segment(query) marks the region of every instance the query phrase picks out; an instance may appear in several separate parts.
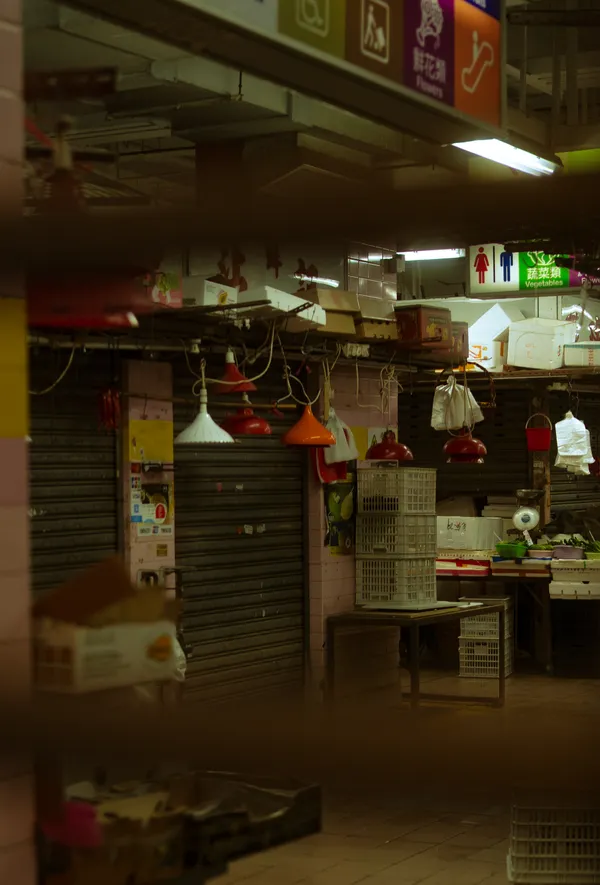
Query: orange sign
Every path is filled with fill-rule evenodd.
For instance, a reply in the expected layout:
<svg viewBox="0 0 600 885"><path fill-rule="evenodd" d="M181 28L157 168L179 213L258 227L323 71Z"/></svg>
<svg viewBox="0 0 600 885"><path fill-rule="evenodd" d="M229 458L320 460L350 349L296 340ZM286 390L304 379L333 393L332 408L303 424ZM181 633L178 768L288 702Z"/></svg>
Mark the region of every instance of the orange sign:
<svg viewBox="0 0 600 885"><path fill-rule="evenodd" d="M456 0L455 7L455 89L454 104L457 109L480 120L495 125L500 125L501 63L501 26L498 20L477 8L465 0Z"/></svg>

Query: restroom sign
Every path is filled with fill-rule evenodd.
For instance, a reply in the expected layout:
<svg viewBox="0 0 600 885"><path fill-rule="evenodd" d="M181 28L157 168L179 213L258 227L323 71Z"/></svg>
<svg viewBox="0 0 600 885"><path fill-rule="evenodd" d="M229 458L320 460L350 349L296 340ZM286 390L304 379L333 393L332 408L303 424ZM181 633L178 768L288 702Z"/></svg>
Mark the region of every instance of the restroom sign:
<svg viewBox="0 0 600 885"><path fill-rule="evenodd" d="M487 293L516 291L520 289L519 257L518 253L507 252L502 244L480 244L469 248L470 281L470 291L472 295Z"/></svg>

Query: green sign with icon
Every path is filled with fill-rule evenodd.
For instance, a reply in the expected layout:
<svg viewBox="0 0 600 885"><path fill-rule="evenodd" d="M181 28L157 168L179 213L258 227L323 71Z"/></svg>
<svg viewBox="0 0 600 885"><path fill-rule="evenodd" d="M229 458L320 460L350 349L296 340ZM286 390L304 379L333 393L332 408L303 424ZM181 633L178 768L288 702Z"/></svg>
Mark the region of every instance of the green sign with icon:
<svg viewBox="0 0 600 885"><path fill-rule="evenodd" d="M519 290L555 289L568 288L570 284L570 278L569 269L556 266L556 255L549 255L544 252L519 252Z"/></svg>

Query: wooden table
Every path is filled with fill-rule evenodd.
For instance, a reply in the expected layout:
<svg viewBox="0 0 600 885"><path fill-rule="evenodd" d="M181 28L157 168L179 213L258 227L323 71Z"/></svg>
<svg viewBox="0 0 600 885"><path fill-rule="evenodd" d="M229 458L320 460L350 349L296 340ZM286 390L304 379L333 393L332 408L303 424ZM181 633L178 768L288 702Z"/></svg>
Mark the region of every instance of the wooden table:
<svg viewBox="0 0 600 885"><path fill-rule="evenodd" d="M505 697L505 678L504 655L506 624L506 612L504 603L492 602L478 606L443 608L416 612L392 610L378 610L356 609L351 612L329 616L327 620L326 649L326 683L328 700L333 702L335 691L335 641L337 629L347 627L391 627L408 629L410 638L409 661L411 706L417 707L421 699L444 701L454 701L486 704L500 707L504 705ZM420 628L427 627L475 616L485 613L499 613L499 664L498 697L481 697L427 694L420 691Z"/></svg>

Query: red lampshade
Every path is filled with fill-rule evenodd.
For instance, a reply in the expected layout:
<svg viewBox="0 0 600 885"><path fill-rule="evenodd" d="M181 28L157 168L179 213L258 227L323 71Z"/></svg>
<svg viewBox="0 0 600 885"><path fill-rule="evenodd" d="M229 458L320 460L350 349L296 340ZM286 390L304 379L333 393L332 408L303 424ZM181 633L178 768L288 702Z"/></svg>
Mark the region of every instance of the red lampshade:
<svg viewBox="0 0 600 885"><path fill-rule="evenodd" d="M214 393L220 395L237 393L235 394L257 391L256 385L245 377L239 370L235 362L234 354L232 349L228 349L226 355L226 363L225 372L220 382L216 383L213 388Z"/></svg>
<svg viewBox="0 0 600 885"><path fill-rule="evenodd" d="M403 444L397 442L393 431L387 431L384 435L382 441L371 446L367 453L366 458L369 460L381 460L410 461L414 460L411 450Z"/></svg>
<svg viewBox="0 0 600 885"><path fill-rule="evenodd" d="M272 431L268 422L255 414L252 408L248 407L244 407L239 409L235 414L226 416L220 423L222 428L233 436L250 435L271 435Z"/></svg>
<svg viewBox="0 0 600 885"><path fill-rule="evenodd" d="M472 464L476 463L480 464L484 462L484 458L487 454L487 450L484 444L478 439L472 437L471 432L466 430L459 435L448 440L444 446L443 451L447 459L447 463L468 463Z"/></svg>
<svg viewBox="0 0 600 885"><path fill-rule="evenodd" d="M310 405L307 405L300 419L287 433L282 436L282 443L289 446L330 446L335 444L335 436L314 416Z"/></svg>

